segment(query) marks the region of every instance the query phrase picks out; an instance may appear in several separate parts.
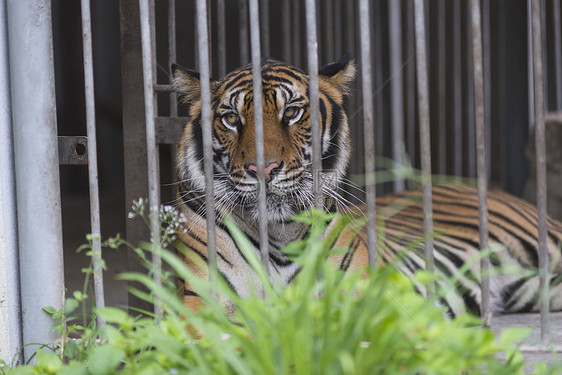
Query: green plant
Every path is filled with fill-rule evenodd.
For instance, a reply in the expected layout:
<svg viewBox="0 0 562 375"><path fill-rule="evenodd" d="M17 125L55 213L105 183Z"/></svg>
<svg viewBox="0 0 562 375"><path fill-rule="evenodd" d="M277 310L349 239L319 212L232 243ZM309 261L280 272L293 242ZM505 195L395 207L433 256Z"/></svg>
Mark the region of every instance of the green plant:
<svg viewBox="0 0 562 375"><path fill-rule="evenodd" d="M168 271L162 274L163 285L157 284L149 274L128 273L121 275L122 279L136 281L147 287L149 293L133 288L132 293L149 301L160 300L165 316L130 315L113 306L93 312L109 324L97 328L91 317L80 325L62 329L66 344L55 350L38 350L35 366L0 367L2 374L177 374L190 373L213 374L398 374L522 374L523 359L515 344L528 332L508 329L498 340L490 330L480 327L479 319L466 315L453 320L446 319L441 309L415 292L410 280L398 273L390 266L375 270L364 270L364 274L341 272L329 264L326 259L335 237L324 235L326 215L314 211L296 218L311 224L308 239L293 244L286 249L293 259L302 265L302 269L289 286L283 287L270 282L255 250L243 234L226 218L227 225L245 256L259 275L265 292L254 298L241 299L219 278L214 286L192 274L174 253L145 244L135 249L148 267L152 267L145 254L158 250ZM187 280L198 290L206 305L197 315L186 308L177 293L172 274ZM52 311L59 330L68 322L68 314L87 300L84 291L74 296L75 302L67 302L63 311ZM164 217L162 243L174 240L170 226L174 227L177 221L168 209L169 216ZM541 365L535 370L537 374L562 373L562 369ZM118 237L105 242L109 247L131 246ZM74 346L68 338L70 332L79 333L82 340ZM235 313L229 314L224 307L226 300L233 304ZM180 252L187 251L180 242L175 244ZM146 218L139 206L135 214ZM499 352L507 359L497 359Z"/></svg>

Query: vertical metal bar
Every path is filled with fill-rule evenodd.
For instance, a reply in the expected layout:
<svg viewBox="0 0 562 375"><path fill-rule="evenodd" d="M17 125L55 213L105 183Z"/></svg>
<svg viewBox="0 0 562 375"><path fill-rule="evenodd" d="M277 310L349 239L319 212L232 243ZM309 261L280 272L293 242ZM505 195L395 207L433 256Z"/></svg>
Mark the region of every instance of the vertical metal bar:
<svg viewBox="0 0 562 375"><path fill-rule="evenodd" d="M334 0L334 5L333 3L335 17L333 17L334 22L333 25L334 33L335 37L334 42L334 54L336 58L338 58L343 55L342 40L342 18L341 9L342 7L341 0Z"/></svg>
<svg viewBox="0 0 562 375"><path fill-rule="evenodd" d="M152 260L154 271L153 277L156 283L161 284L161 261L159 253L160 243L160 225L158 216L160 204L158 146L156 142L155 125L155 93L154 89L155 77L154 62L155 60L153 40L155 36L152 31L153 19L153 2L150 0L139 0L141 34L144 90L145 118L146 118L146 139L148 170L148 193L149 205L151 213L150 219L151 235L151 240L153 247ZM156 299L154 309L156 315L162 316L162 308L159 300Z"/></svg>
<svg viewBox="0 0 562 375"><path fill-rule="evenodd" d="M248 11L247 0L238 0L239 8L239 27L240 57L240 65L244 65L248 63L249 59L248 29ZM198 34L198 40L202 36Z"/></svg>
<svg viewBox="0 0 562 375"><path fill-rule="evenodd" d="M168 0L168 67L170 67L172 63L175 63L177 59L176 48L176 15L175 8L176 0ZM170 117L177 117L177 95L173 90L170 94ZM173 84L173 78L171 74L169 76L170 84Z"/></svg>
<svg viewBox="0 0 562 375"><path fill-rule="evenodd" d="M472 42L470 29L471 19L470 5L467 1L467 10L466 14L467 26L465 37L466 37L467 55L466 67L467 71L466 102L465 105L468 115L468 121L467 126L468 130L467 135L467 150L468 176L472 178L476 177L476 163L475 124L474 101L474 84L473 53L472 49L468 47Z"/></svg>
<svg viewBox="0 0 562 375"><path fill-rule="evenodd" d="M293 0L291 7L292 8L293 36L292 42L293 48L292 53L293 63L297 66L301 66L302 62L301 43L301 9L301 0Z"/></svg>
<svg viewBox="0 0 562 375"><path fill-rule="evenodd" d="M407 0L407 44L406 48L407 52L407 58L409 62L406 67L407 80L406 107L407 116L406 120L407 138L407 150L412 166L414 166L416 162L416 134L415 130L416 122L416 97L415 74L415 64L413 58L415 55L415 46L414 15L413 0Z"/></svg>
<svg viewBox="0 0 562 375"><path fill-rule="evenodd" d="M478 188L479 227L480 247L481 251L488 249L488 224L487 193L486 150L485 127L484 88L482 45L481 19L480 6L480 0L471 0L472 39L474 78L475 127L476 133L477 174ZM490 296L490 264L489 255L481 256L480 266L481 290L482 299L481 306L481 315L486 326L490 325L491 319Z"/></svg>
<svg viewBox="0 0 562 375"><path fill-rule="evenodd" d="M284 62L291 62L291 28L292 24L290 14L290 8L291 4L290 1L283 1L281 6L282 6L281 16L282 28L282 54Z"/></svg>
<svg viewBox="0 0 562 375"><path fill-rule="evenodd" d="M361 42L361 70L363 97L363 117L364 137L365 153L364 157L365 161L365 177L366 193L367 215L367 225L369 264L372 268L376 267L377 261L376 234L376 219L375 204L376 192L375 169L375 156L373 110L373 101L372 68L370 22L370 9L368 0L360 0L359 6Z"/></svg>
<svg viewBox="0 0 562 375"><path fill-rule="evenodd" d="M216 257L216 243L214 197L213 172L212 126L211 117L211 95L209 61L208 53L209 47L207 20L207 5L206 0L197 0L196 7L196 14L198 26L198 34L197 45L199 60L201 83L201 96L202 104L201 115L203 142L204 170L205 180L206 223L207 237L208 257L211 287L215 285L218 275Z"/></svg>
<svg viewBox="0 0 562 375"><path fill-rule="evenodd" d="M539 268L541 297L540 301L541 323L541 339L546 345L550 340L549 327L550 329L549 304L549 263L547 243L547 219L546 165L545 147L544 100L543 63L542 41L541 34L542 30L541 23L541 17L540 0L531 0L532 32L533 58L534 91L535 117L535 140L537 167L537 208L538 212L539 252Z"/></svg>
<svg viewBox="0 0 562 375"><path fill-rule="evenodd" d="M90 211L92 242L94 278L94 286L95 304L97 309L102 309L105 305L105 297L104 293L102 259L101 242L101 234L100 211L97 160L97 149L96 130L94 86L93 65L92 46L91 23L90 0L81 0L82 27L84 68L84 77L86 108L87 141L90 203ZM98 326L103 325L103 320L99 317L97 317Z"/></svg>
<svg viewBox="0 0 562 375"><path fill-rule="evenodd" d="M535 109L534 80L533 61L534 57L533 50L533 41L532 18L532 0L527 0L527 54L528 58L527 62L528 70L528 97L529 119L529 134L534 133L535 119Z"/></svg>
<svg viewBox="0 0 562 375"><path fill-rule="evenodd" d="M461 48L462 48L461 27L461 0L455 0L453 4L453 69L454 91L453 95L454 109L453 132L453 141L454 153L453 157L454 167L453 166L454 175L458 176L462 175L463 146L462 139L462 71Z"/></svg>
<svg viewBox="0 0 562 375"><path fill-rule="evenodd" d="M225 4L225 0L217 0L217 46L218 68L218 74L221 78L225 76L227 72L226 71L226 21Z"/></svg>
<svg viewBox="0 0 562 375"><path fill-rule="evenodd" d="M402 165L404 161L403 159L404 129L403 104L403 88L402 65L402 42L401 1L389 1L388 7L389 15L389 35L390 65L390 85L391 103L392 155L394 162ZM404 189L404 180L396 178L394 181L394 187L395 191L400 191Z"/></svg>
<svg viewBox="0 0 562 375"><path fill-rule="evenodd" d="M269 10L269 0L261 0L260 10L261 14L258 20L258 26L261 20L261 38L260 38L263 48L262 50L263 56L270 57L270 33ZM250 22L252 22L251 19L250 17ZM250 29L252 27L250 24ZM250 32L251 35L251 29ZM253 55L253 49L252 52ZM261 61L261 55L260 58Z"/></svg>
<svg viewBox="0 0 562 375"><path fill-rule="evenodd" d="M553 31L554 43L554 62L555 60L554 68L556 77L554 82L556 86L555 88L556 96L556 109L561 112L562 108L562 32L561 11L560 0L553 0L553 25L554 33Z"/></svg>
<svg viewBox="0 0 562 375"><path fill-rule="evenodd" d="M376 141L376 149L380 154L384 154L385 136L384 118L385 112L383 89L385 84L383 70L383 42L382 19L381 0L379 0L373 3L374 12L373 15L373 46L375 59L374 60L374 73L375 95L375 110L376 122L375 120L376 133L375 137ZM382 191L383 185L381 184L377 187L381 193Z"/></svg>
<svg viewBox="0 0 562 375"><path fill-rule="evenodd" d="M141 197L148 197L148 167L146 151L146 133L144 103L144 96L136 94L143 91L143 73L139 5L139 0L119 0L121 55L122 99L123 115L123 133L125 189L125 209L129 210L133 202ZM132 244L150 240L150 231L142 220L126 220L126 237ZM132 272L146 272L144 268L138 261L138 255L132 250L127 250L127 271ZM151 304L129 293L127 306L147 310L152 309Z"/></svg>
<svg viewBox="0 0 562 375"><path fill-rule="evenodd" d="M6 2L0 0L0 124L4 124L0 128L0 239L0 300L0 327L0 358L10 365L14 359L18 362L22 359L19 352L22 345L21 308L20 293L17 230L16 191L14 164L14 149L13 138L9 63Z"/></svg>
<svg viewBox="0 0 562 375"><path fill-rule="evenodd" d="M260 37L258 0L249 0L250 22L251 51L252 59L253 92L254 98L254 123L256 154L256 164L259 183L258 208L259 212L259 223L260 251L262 264L269 274L270 270L269 263L268 236L268 221L266 195L265 166L264 143L263 116L262 88L261 65Z"/></svg>
<svg viewBox="0 0 562 375"><path fill-rule="evenodd" d="M446 25L446 16L445 1L441 1L438 3L437 16L437 27L438 29L437 34L438 43L437 47L438 73L437 72L438 80L437 84L438 86L438 122L437 126L438 132L438 173L442 176L446 174L447 162L447 135L446 112L447 105L446 88L446 42L445 37L446 33L445 29Z"/></svg>
<svg viewBox="0 0 562 375"><path fill-rule="evenodd" d="M484 117L486 148L488 151L486 154L486 164L487 178L488 182L491 181L492 161L491 157L492 137L491 114L492 116L491 105L491 83L492 79L491 74L491 53L490 16L490 0L482 0L482 37L483 49L482 53L483 65L484 89Z"/></svg>
<svg viewBox="0 0 562 375"><path fill-rule="evenodd" d="M425 247L426 267L427 271L433 273L434 269L433 242L432 202L431 179L431 158L429 112L429 103L428 80L426 49L426 36L424 0L414 0L415 20L416 53L418 106L420 126L420 151L421 155L423 212L424 220L424 233L426 237ZM433 282L428 284L427 293L430 298L435 295L435 287Z"/></svg>
<svg viewBox="0 0 562 375"><path fill-rule="evenodd" d="M312 164L313 168L314 204L317 209L322 209L322 198L321 181L318 174L321 169L321 142L320 123L319 100L318 71L318 49L316 15L316 5L315 0L306 0L305 4L306 14L307 59L309 77L310 107L310 116L312 140Z"/></svg>
<svg viewBox="0 0 562 375"><path fill-rule="evenodd" d="M334 60L334 33L333 0L324 0L322 3L324 10L324 16L322 20L324 32L323 33L324 42L323 44L324 48L325 64Z"/></svg>
<svg viewBox="0 0 562 375"><path fill-rule="evenodd" d="M51 317L41 309L45 306L52 306L57 310L63 306L64 283L60 188L56 118L55 86L51 15L51 2L47 0L11 0L7 2L10 69L11 82L18 82L11 87L12 99L18 226L23 337L23 343L52 343L57 336ZM36 346L25 346L24 353L26 361L34 354Z"/></svg>
<svg viewBox="0 0 562 375"><path fill-rule="evenodd" d="M542 59L544 68L543 71L543 85L544 91L543 95L544 101L544 112L548 111L549 103L548 83L550 82L548 78L548 70L547 47L547 34L546 30L547 26L546 15L546 0L541 0L540 6L541 14L540 13L541 21L541 36L542 44L545 48L542 48Z"/></svg>

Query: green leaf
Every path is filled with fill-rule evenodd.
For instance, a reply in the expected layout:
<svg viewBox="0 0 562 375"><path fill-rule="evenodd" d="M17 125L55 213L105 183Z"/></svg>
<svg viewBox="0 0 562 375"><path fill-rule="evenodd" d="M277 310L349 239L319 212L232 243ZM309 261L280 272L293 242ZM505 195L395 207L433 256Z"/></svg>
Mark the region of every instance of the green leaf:
<svg viewBox="0 0 562 375"><path fill-rule="evenodd" d="M46 352L43 350L38 350L36 360L36 367L44 372L48 374L56 374L62 366L62 362L58 355L54 353L50 352Z"/></svg>
<svg viewBox="0 0 562 375"><path fill-rule="evenodd" d="M68 298L65 300L64 307L64 314L67 315L71 313L79 306L79 303L76 299L72 298Z"/></svg>
<svg viewBox="0 0 562 375"><path fill-rule="evenodd" d="M107 308L97 309L95 313L105 321L109 323L114 323L121 324L125 322L130 319L129 315L124 311L117 308L109 307L105 307Z"/></svg>
<svg viewBox="0 0 562 375"><path fill-rule="evenodd" d="M82 363L75 361L71 361L68 365L64 366L58 373L57 375L87 375L88 371L86 365Z"/></svg>
<svg viewBox="0 0 562 375"><path fill-rule="evenodd" d="M43 311L47 312L49 315L53 315L58 312L57 311L53 306L45 306L44 308L43 306Z"/></svg>
<svg viewBox="0 0 562 375"><path fill-rule="evenodd" d="M100 375L111 374L123 360L125 357L125 353L122 349L109 345L104 345L102 346L98 346L93 348L88 359L88 370L93 375Z"/></svg>
<svg viewBox="0 0 562 375"><path fill-rule="evenodd" d="M513 345L520 343L523 340L530 335L533 330L533 327L511 327L502 331L500 335L500 346Z"/></svg>

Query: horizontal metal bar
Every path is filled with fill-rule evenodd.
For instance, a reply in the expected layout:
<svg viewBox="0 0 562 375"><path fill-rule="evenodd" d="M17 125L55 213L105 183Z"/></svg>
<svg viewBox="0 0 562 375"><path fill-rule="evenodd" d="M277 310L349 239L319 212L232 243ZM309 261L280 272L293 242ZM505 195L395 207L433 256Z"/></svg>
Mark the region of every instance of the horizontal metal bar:
<svg viewBox="0 0 562 375"><path fill-rule="evenodd" d="M156 137L156 144L174 144L179 143L183 129L188 121L188 117L155 117Z"/></svg>
<svg viewBox="0 0 562 375"><path fill-rule="evenodd" d="M169 84L154 84L153 87L155 92L173 92L174 90L173 85Z"/></svg>
<svg viewBox="0 0 562 375"><path fill-rule="evenodd" d="M59 164L64 165L88 165L88 159L87 136L58 136L59 158Z"/></svg>

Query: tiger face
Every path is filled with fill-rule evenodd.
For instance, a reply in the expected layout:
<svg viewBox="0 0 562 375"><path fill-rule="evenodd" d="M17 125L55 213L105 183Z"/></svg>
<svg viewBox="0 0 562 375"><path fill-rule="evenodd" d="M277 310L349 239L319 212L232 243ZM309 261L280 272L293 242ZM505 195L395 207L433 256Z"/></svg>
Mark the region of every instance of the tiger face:
<svg viewBox="0 0 562 375"><path fill-rule="evenodd" d="M303 71L278 61L267 59L262 61L263 120L267 210L269 223L289 221L293 214L313 205L313 179L309 93L309 77ZM239 208L253 220L257 219L259 183L257 178L252 66L248 64L230 73L219 81L211 80L211 108L215 209L227 213ZM355 73L354 63L347 57L339 61L325 66L319 72L319 81L322 145L322 168L318 179L325 197L336 198L339 179L343 177L350 157L349 124L342 104ZM189 107L189 121L184 130L179 149L177 162L179 179L194 191L205 192L201 112L200 75L196 72L174 65L173 70L175 88Z"/></svg>

